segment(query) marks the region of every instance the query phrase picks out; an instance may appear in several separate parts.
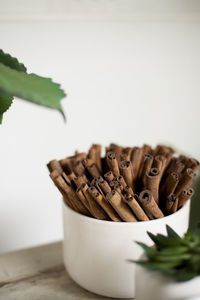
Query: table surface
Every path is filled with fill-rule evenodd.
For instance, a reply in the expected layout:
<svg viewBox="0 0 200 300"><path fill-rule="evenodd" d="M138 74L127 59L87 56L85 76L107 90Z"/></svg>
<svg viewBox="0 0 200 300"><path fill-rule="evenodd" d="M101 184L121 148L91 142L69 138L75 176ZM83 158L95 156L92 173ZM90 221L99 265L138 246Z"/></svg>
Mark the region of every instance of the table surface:
<svg viewBox="0 0 200 300"><path fill-rule="evenodd" d="M81 288L70 278L65 269L62 260L62 243L60 242L50 244L38 247L18 251L5 254L0 256L0 300L41 300L47 299L51 300L91 299L110 299L103 297L91 293Z"/></svg>

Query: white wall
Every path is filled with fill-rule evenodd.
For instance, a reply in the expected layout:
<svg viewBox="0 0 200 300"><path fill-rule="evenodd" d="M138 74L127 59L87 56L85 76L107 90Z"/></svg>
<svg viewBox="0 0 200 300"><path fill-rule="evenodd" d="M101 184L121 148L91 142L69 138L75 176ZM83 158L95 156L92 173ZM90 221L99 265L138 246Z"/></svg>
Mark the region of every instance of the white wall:
<svg viewBox="0 0 200 300"><path fill-rule="evenodd" d="M1 145L0 150L0 251L3 252L62 239L61 197L49 179L45 165L50 159L64 157L71 154L75 149L85 150L94 142L105 145L112 141L125 145L141 145L143 142L153 144L160 142L167 142L200 159L199 119L200 105L200 10L198 1L110 1L60 1L0 1L0 35L1 47L6 51L18 57L28 67L28 71L51 77L62 84L68 95L63 105L67 115L67 124L63 123L61 116L56 112L35 106L17 99L5 117L3 124L0 128Z"/></svg>

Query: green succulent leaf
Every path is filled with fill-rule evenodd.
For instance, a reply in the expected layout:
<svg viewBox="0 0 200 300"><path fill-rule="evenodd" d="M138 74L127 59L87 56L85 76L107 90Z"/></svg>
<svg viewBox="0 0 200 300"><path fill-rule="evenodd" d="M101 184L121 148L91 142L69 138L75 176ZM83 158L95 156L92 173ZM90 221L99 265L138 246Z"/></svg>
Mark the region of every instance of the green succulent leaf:
<svg viewBox="0 0 200 300"><path fill-rule="evenodd" d="M23 72L19 72L1 63L0 64L0 90L4 93L21 98L40 105L45 106L49 108L56 109L61 112L64 118L65 118L64 112L63 112L61 104L61 100L65 95L64 91L60 87L60 85L53 82L50 78L46 78L38 76L34 74L28 74Z"/></svg>
<svg viewBox="0 0 200 300"><path fill-rule="evenodd" d="M169 238L175 238L176 239L181 237L168 225L166 225L166 227L167 233Z"/></svg>
<svg viewBox="0 0 200 300"><path fill-rule="evenodd" d="M13 100L13 97L2 93L0 93L0 124L2 123L3 115L3 113L7 111L11 105Z"/></svg>
<svg viewBox="0 0 200 300"><path fill-rule="evenodd" d="M11 56L10 54L4 53L4 51L0 49L0 63L2 63L4 65L21 72L26 72L26 66L25 68L24 64L20 63L17 59L17 58Z"/></svg>
<svg viewBox="0 0 200 300"><path fill-rule="evenodd" d="M171 268L173 268L179 265L179 262L158 262L152 261L154 262L150 261L138 261L137 264L141 265L151 270L167 270Z"/></svg>
<svg viewBox="0 0 200 300"><path fill-rule="evenodd" d="M192 254L187 253L183 254L175 255L177 254L167 256L159 255L160 253L158 254L157 252L157 254L154 258L155 261L166 262L175 262L173 261L179 262L180 265L182 262L182 260L187 260L191 258Z"/></svg>
<svg viewBox="0 0 200 300"><path fill-rule="evenodd" d="M160 234L155 235L148 232L149 237L154 241L155 245L153 248L149 247L142 243L137 242L144 250L147 256L147 260L142 260L135 262L150 270L155 270L159 271L168 276L172 277L178 281L184 281L189 280L195 277L200 275L200 233L194 229L194 231L187 232L182 239L173 229L167 226L167 236Z"/></svg>
<svg viewBox="0 0 200 300"><path fill-rule="evenodd" d="M143 243L139 242L136 242L138 245L142 247L145 252L147 256L147 257L151 258L155 256L157 252L156 249L155 249L151 247L149 247Z"/></svg>
<svg viewBox="0 0 200 300"><path fill-rule="evenodd" d="M160 255L166 256L182 254L187 252L188 250L188 248L184 246L181 246L177 247L169 247L163 248L160 252L159 251Z"/></svg>

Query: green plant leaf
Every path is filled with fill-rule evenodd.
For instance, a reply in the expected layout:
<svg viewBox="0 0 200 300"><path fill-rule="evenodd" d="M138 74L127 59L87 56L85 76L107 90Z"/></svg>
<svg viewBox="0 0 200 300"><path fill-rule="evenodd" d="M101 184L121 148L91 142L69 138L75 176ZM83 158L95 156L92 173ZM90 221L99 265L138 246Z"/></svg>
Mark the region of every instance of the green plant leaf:
<svg viewBox="0 0 200 300"><path fill-rule="evenodd" d="M155 235L149 232L148 233L149 237L154 241L155 245L152 250L146 245L142 243L138 243L144 250L147 256L147 260L135 261L136 263L141 265L146 268L151 270L155 270L159 271L168 276L172 277L178 281L184 281L189 280L195 277L200 275L200 233L194 229L187 232L182 238L167 225L167 236L160 234Z"/></svg>
<svg viewBox="0 0 200 300"><path fill-rule="evenodd" d="M165 256L159 255L161 253L159 252L154 258L155 261L164 262L175 262L173 261L179 262L180 265L182 262L182 260L187 260L191 258L192 254L187 253L176 255Z"/></svg>
<svg viewBox="0 0 200 300"><path fill-rule="evenodd" d="M152 270L161 270L159 271L165 270L169 270L167 269L173 268L179 265L179 262L163 262L141 261L137 261L139 262L135 262L138 264Z"/></svg>
<svg viewBox="0 0 200 300"><path fill-rule="evenodd" d="M10 54L4 53L4 51L0 49L0 63L1 63L9 67L18 71L25 72L26 72L26 66L25 68L24 64L20 63L17 59L17 58L11 56Z"/></svg>
<svg viewBox="0 0 200 300"><path fill-rule="evenodd" d="M5 94L0 93L0 124L2 123L3 115L3 113L7 111L11 105L13 100L13 97Z"/></svg>
<svg viewBox="0 0 200 300"><path fill-rule="evenodd" d="M168 225L166 225L166 229L167 231L168 237L173 238L180 238L180 236Z"/></svg>
<svg viewBox="0 0 200 300"><path fill-rule="evenodd" d="M23 72L19 72L11 68L0 63L0 90L7 94L21 98L40 105L60 111L65 119L65 117L60 101L65 95L64 91L60 87L60 85L53 82L50 78L46 78L38 76L34 74L28 74Z"/></svg>
<svg viewBox="0 0 200 300"><path fill-rule="evenodd" d="M145 252L147 256L147 257L151 258L155 256L157 252L156 249L148 246L143 243L139 242L135 242L142 247Z"/></svg>
<svg viewBox="0 0 200 300"><path fill-rule="evenodd" d="M184 246L181 246L177 247L172 247L164 248L160 251L159 252L160 255L166 256L182 254L187 252L188 250L188 248Z"/></svg>

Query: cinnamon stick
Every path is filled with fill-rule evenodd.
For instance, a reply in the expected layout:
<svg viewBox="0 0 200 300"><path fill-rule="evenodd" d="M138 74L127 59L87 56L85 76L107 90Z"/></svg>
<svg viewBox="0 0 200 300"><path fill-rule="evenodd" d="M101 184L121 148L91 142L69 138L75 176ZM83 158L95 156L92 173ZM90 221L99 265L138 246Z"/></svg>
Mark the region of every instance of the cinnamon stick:
<svg viewBox="0 0 200 300"><path fill-rule="evenodd" d="M116 144L110 144L110 151L115 153L116 158L118 163L120 163L120 156L123 150L123 147L120 146Z"/></svg>
<svg viewBox="0 0 200 300"><path fill-rule="evenodd" d="M105 211L112 221L118 222L122 221L121 220L119 216L113 208L105 198L100 194L96 188L92 186L88 190L91 195L94 199L102 208Z"/></svg>
<svg viewBox="0 0 200 300"><path fill-rule="evenodd" d="M63 170L66 174L71 173L73 170L72 163L71 159L67 158L63 159L62 158L59 162Z"/></svg>
<svg viewBox="0 0 200 300"><path fill-rule="evenodd" d="M167 177L165 181L162 185L160 189L160 197L166 200L170 194L173 194L179 182L179 178L178 174L177 174L173 172L171 173L167 176Z"/></svg>
<svg viewBox="0 0 200 300"><path fill-rule="evenodd" d="M150 172L148 172L145 174L144 181L144 185L147 190L151 191L151 192L156 203L160 202L159 201L159 188L160 178L160 174L159 170L155 168L151 168Z"/></svg>
<svg viewBox="0 0 200 300"><path fill-rule="evenodd" d="M93 216L91 209L90 211L90 207L89 203L84 195L82 191L82 187L80 186L79 186L76 191L76 194L79 199L87 209L89 212L91 217L92 216Z"/></svg>
<svg viewBox="0 0 200 300"><path fill-rule="evenodd" d="M106 199L111 205L115 210L121 218L123 221L130 222L134 222L138 221L136 219L130 210L127 206L123 201L120 196L119 193L114 190L113 191L106 195Z"/></svg>
<svg viewBox="0 0 200 300"><path fill-rule="evenodd" d="M105 180L101 177L100 177L97 182L97 183L105 196L107 194L110 192L111 192L111 188L106 180Z"/></svg>
<svg viewBox="0 0 200 300"><path fill-rule="evenodd" d="M125 188L124 186L124 192L130 194L135 197L135 194L130 186L126 186Z"/></svg>
<svg viewBox="0 0 200 300"><path fill-rule="evenodd" d="M131 186L133 189L133 171L132 166L130 161L122 161L119 166L120 172L124 179L127 185Z"/></svg>
<svg viewBox="0 0 200 300"><path fill-rule="evenodd" d="M105 175L104 173L104 177L109 184L114 178L114 176L112 172L112 171L107 172Z"/></svg>
<svg viewBox="0 0 200 300"><path fill-rule="evenodd" d="M116 156L114 152L108 152L106 156L107 162L108 165L114 176L119 176L120 174L119 169L118 162L116 158Z"/></svg>
<svg viewBox="0 0 200 300"><path fill-rule="evenodd" d="M160 173L161 177L162 177L163 174L166 167L167 159L165 156L161 155L157 155L154 159L152 166L153 167L158 169Z"/></svg>
<svg viewBox="0 0 200 300"><path fill-rule="evenodd" d="M57 170L60 174L64 171L63 170L60 163L56 160L51 160L47 165L48 168L51 173L52 171Z"/></svg>
<svg viewBox="0 0 200 300"><path fill-rule="evenodd" d="M141 192L138 199L142 207L150 219L152 218L152 216L156 218L160 218L164 217L163 213L162 212L158 206L155 200L154 199L152 192L148 190L145 190Z"/></svg>
<svg viewBox="0 0 200 300"><path fill-rule="evenodd" d="M83 175L85 171L85 169L81 161L76 162L73 166L73 170L76 175L79 176Z"/></svg>
<svg viewBox="0 0 200 300"><path fill-rule="evenodd" d="M107 220L109 219L107 215L104 210L100 207L90 194L88 190L88 188L87 184L83 184L81 187L83 188L81 189L89 204L90 210L90 211L95 218L102 220Z"/></svg>
<svg viewBox="0 0 200 300"><path fill-rule="evenodd" d="M132 210L136 216L140 221L148 221L149 219L142 208L141 207L136 200L133 195L126 193L124 196L124 200L129 206Z"/></svg>
<svg viewBox="0 0 200 300"><path fill-rule="evenodd" d="M140 172L139 173L140 187L145 185L144 184L145 174L150 172L152 166L153 160L153 156L152 156L149 154L144 154L142 159Z"/></svg>
<svg viewBox="0 0 200 300"><path fill-rule="evenodd" d="M178 197L181 192L185 189L188 189L191 185L193 181L194 177L194 171L191 169L189 168L185 170L179 181L179 183L176 188L174 192L175 196Z"/></svg>
<svg viewBox="0 0 200 300"><path fill-rule="evenodd" d="M93 161L97 166L97 167L101 174L102 170L101 157L101 145L97 144L93 144L89 150L88 157L88 158L93 160Z"/></svg>
<svg viewBox="0 0 200 300"><path fill-rule="evenodd" d="M192 188L187 189L189 190L184 190L180 193L178 205L178 208L180 208L185 205L186 202L193 197L194 193L194 189Z"/></svg>
<svg viewBox="0 0 200 300"><path fill-rule="evenodd" d="M87 169L90 174L93 178L96 178L100 176L100 173L98 169L96 164L95 163L91 163L93 164L87 166Z"/></svg>
<svg viewBox="0 0 200 300"><path fill-rule="evenodd" d="M165 204L165 208L166 212L170 213L171 211L172 213L173 206L175 209L178 202L178 196L177 198L174 194L170 194L167 199Z"/></svg>
<svg viewBox="0 0 200 300"><path fill-rule="evenodd" d="M127 185L122 175L121 175L117 177L116 178L117 182L119 182L122 186L124 189Z"/></svg>
<svg viewBox="0 0 200 300"><path fill-rule="evenodd" d="M141 148L136 147L134 148L133 149L133 150L131 154L131 160L133 172L133 180L136 181L138 176L139 170L141 163L143 155L143 149Z"/></svg>

